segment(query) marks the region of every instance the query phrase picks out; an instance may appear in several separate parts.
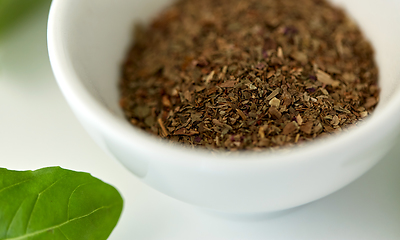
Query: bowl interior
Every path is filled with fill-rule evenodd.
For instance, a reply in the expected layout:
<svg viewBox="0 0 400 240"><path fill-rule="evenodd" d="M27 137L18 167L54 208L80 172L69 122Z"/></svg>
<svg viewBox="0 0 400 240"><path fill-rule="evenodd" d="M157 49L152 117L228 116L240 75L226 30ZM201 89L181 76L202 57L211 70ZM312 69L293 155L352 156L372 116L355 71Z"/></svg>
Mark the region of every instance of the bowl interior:
<svg viewBox="0 0 400 240"><path fill-rule="evenodd" d="M123 114L118 105L119 95L117 85L119 79L121 64L125 56L128 47L133 37L133 26L135 21L148 22L156 14L173 0L149 0L145 1L135 0L121 0L117 1L103 0L70 0L66 7L70 9L64 11L67 15L68 21L64 21L66 38L64 46L80 79L90 93L113 113L123 118ZM333 0L334 3L344 7L362 28L364 33L374 46L376 53L376 60L380 69L380 85L382 89L380 102L376 111L380 110L388 104L398 89L400 74L397 66L400 62L400 48L398 44L400 40L400 31L396 31L394 24L400 22L400 16L398 12L398 2L391 0L376 1L372 0Z"/></svg>
<svg viewBox="0 0 400 240"><path fill-rule="evenodd" d="M73 79L67 79L61 80L71 85L78 81L93 98L113 115L117 117L119 125L128 125L118 104L119 100L118 84L121 66L133 37L133 27L136 21L148 22L159 12L175 0L120 0L116 1L106 0L71 0L67 1L55 0L56 10L57 17L51 18L53 22L52 28L57 30L57 51L62 52L63 60L68 66L60 65L64 72L73 72ZM394 126L397 117L393 115L400 103L400 96L398 96L400 75L397 65L400 61L400 31L395 28L395 24L400 22L400 2L393 0L330 0L335 4L344 8L359 25L367 38L371 41L376 53L376 61L379 67L380 75L379 83L381 88L381 98L377 108L368 121L374 123L373 129L366 136L357 135L358 140L373 137L374 134L379 133L381 126L385 126L389 122ZM366 126L358 132L353 134L353 138L347 139L347 143L336 139L335 143L343 146L356 139L356 135L361 131L365 132ZM325 143L326 147L334 148L331 141L328 147ZM128 133L130 140L134 139L132 134ZM143 134L135 129L132 133ZM318 143L321 141L313 141L313 145ZM149 136L147 140L154 143Z"/></svg>

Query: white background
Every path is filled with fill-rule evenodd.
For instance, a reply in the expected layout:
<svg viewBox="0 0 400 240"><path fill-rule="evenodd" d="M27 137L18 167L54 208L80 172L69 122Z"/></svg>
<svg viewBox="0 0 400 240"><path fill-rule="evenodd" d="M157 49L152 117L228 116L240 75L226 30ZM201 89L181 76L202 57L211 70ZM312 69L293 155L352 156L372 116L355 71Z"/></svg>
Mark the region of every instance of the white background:
<svg viewBox="0 0 400 240"><path fill-rule="evenodd" d="M90 138L74 117L57 86L51 71L46 48L46 35L47 7L43 6L28 16L0 42L0 167L20 170L41 168L47 166L61 166L65 168L87 172L115 186L124 197L124 209L119 222L109 239L114 240L126 239L149 240L202 240L206 239L229 240L345 240L400 240L400 135L396 147L373 169L351 185L319 201L282 213L254 218L237 218L230 216L222 216L184 204L161 194L144 185L125 169L115 160L106 155Z"/></svg>

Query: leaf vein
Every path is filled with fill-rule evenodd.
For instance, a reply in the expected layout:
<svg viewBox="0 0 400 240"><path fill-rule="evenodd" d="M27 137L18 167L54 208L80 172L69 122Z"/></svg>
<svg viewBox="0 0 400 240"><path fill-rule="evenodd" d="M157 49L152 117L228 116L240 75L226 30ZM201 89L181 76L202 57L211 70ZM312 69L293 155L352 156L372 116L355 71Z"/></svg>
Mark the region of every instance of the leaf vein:
<svg viewBox="0 0 400 240"><path fill-rule="evenodd" d="M0 193L5 190L16 186L29 181L33 179L34 178L30 178L25 180L14 184L6 187L2 189L0 189Z"/></svg>
<svg viewBox="0 0 400 240"><path fill-rule="evenodd" d="M29 226L32 215L36 205L38 201L39 195L37 195L34 205L29 216L25 231L25 235L27 231Z"/></svg>
<svg viewBox="0 0 400 240"><path fill-rule="evenodd" d="M42 194L57 183L58 182L67 176L64 176L62 177L51 184L43 190L37 194L40 196Z"/></svg>
<svg viewBox="0 0 400 240"><path fill-rule="evenodd" d="M59 228L71 222L87 217L91 215L100 210L113 207L114 205L118 205L119 203L120 202L116 202L110 205L100 207L85 215L78 217L72 219L58 225L57 225L44 229L21 236L13 238L7 238L3 240L21 240L27 238L49 231Z"/></svg>
<svg viewBox="0 0 400 240"><path fill-rule="evenodd" d="M13 222L19 210L22 206L25 201L27 201L25 200L27 199L23 200L18 208L15 212L12 219L11 220L7 228L6 234L6 238L8 236L11 225Z"/></svg>
<svg viewBox="0 0 400 240"><path fill-rule="evenodd" d="M60 231L64 237L68 240L70 240L62 230L63 229L59 228Z"/></svg>
<svg viewBox="0 0 400 240"><path fill-rule="evenodd" d="M69 216L70 202L72 196L75 191L80 187L87 184L92 183L90 182L86 182L88 183L84 183L77 186L71 193L68 200L67 211L67 220L69 220Z"/></svg>
<svg viewBox="0 0 400 240"><path fill-rule="evenodd" d="M34 207L33 207L31 212L29 218L25 231L25 233L27 233L30 223L32 215L41 195L47 190L51 187L55 185L58 182L64 178L66 177L64 176L62 177L51 184L44 189L40 192L37 195L36 201L35 202Z"/></svg>

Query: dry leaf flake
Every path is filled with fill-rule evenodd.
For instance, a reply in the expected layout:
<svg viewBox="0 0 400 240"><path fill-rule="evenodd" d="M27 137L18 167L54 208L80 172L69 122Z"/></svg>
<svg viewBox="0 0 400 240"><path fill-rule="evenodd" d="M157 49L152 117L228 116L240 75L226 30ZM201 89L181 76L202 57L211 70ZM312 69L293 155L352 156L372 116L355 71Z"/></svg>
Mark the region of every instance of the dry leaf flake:
<svg viewBox="0 0 400 240"><path fill-rule="evenodd" d="M120 83L121 98L120 103L127 119L134 125L148 132L187 146L201 146L209 149L248 150L285 146L304 142L341 131L366 117L373 111L379 100L378 70L374 62L374 51L356 25L339 9L322 0L202 0L180 0L165 10L147 27L137 26L135 36L135 41L125 60Z"/></svg>
<svg viewBox="0 0 400 240"><path fill-rule="evenodd" d="M333 80L331 76L328 74L320 70L317 70L317 77L318 81L319 81L324 84L331 85L334 87L335 87L339 86L340 82L338 81Z"/></svg>

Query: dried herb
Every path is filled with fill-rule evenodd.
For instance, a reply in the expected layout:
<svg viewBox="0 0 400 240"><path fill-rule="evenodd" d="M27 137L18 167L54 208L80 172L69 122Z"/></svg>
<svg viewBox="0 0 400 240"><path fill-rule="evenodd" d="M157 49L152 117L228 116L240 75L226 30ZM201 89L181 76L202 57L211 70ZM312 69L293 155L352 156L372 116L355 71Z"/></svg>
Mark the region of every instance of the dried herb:
<svg viewBox="0 0 400 240"><path fill-rule="evenodd" d="M137 27L135 41L124 64L122 79L120 83L121 95L120 105L131 123L149 132L170 140L195 146L230 150L247 149L255 150L264 148L295 144L340 131L369 115L379 101L378 71L374 61L373 49L356 25L339 9L322 0L204 0L182 0L167 9L154 20L148 28Z"/></svg>

